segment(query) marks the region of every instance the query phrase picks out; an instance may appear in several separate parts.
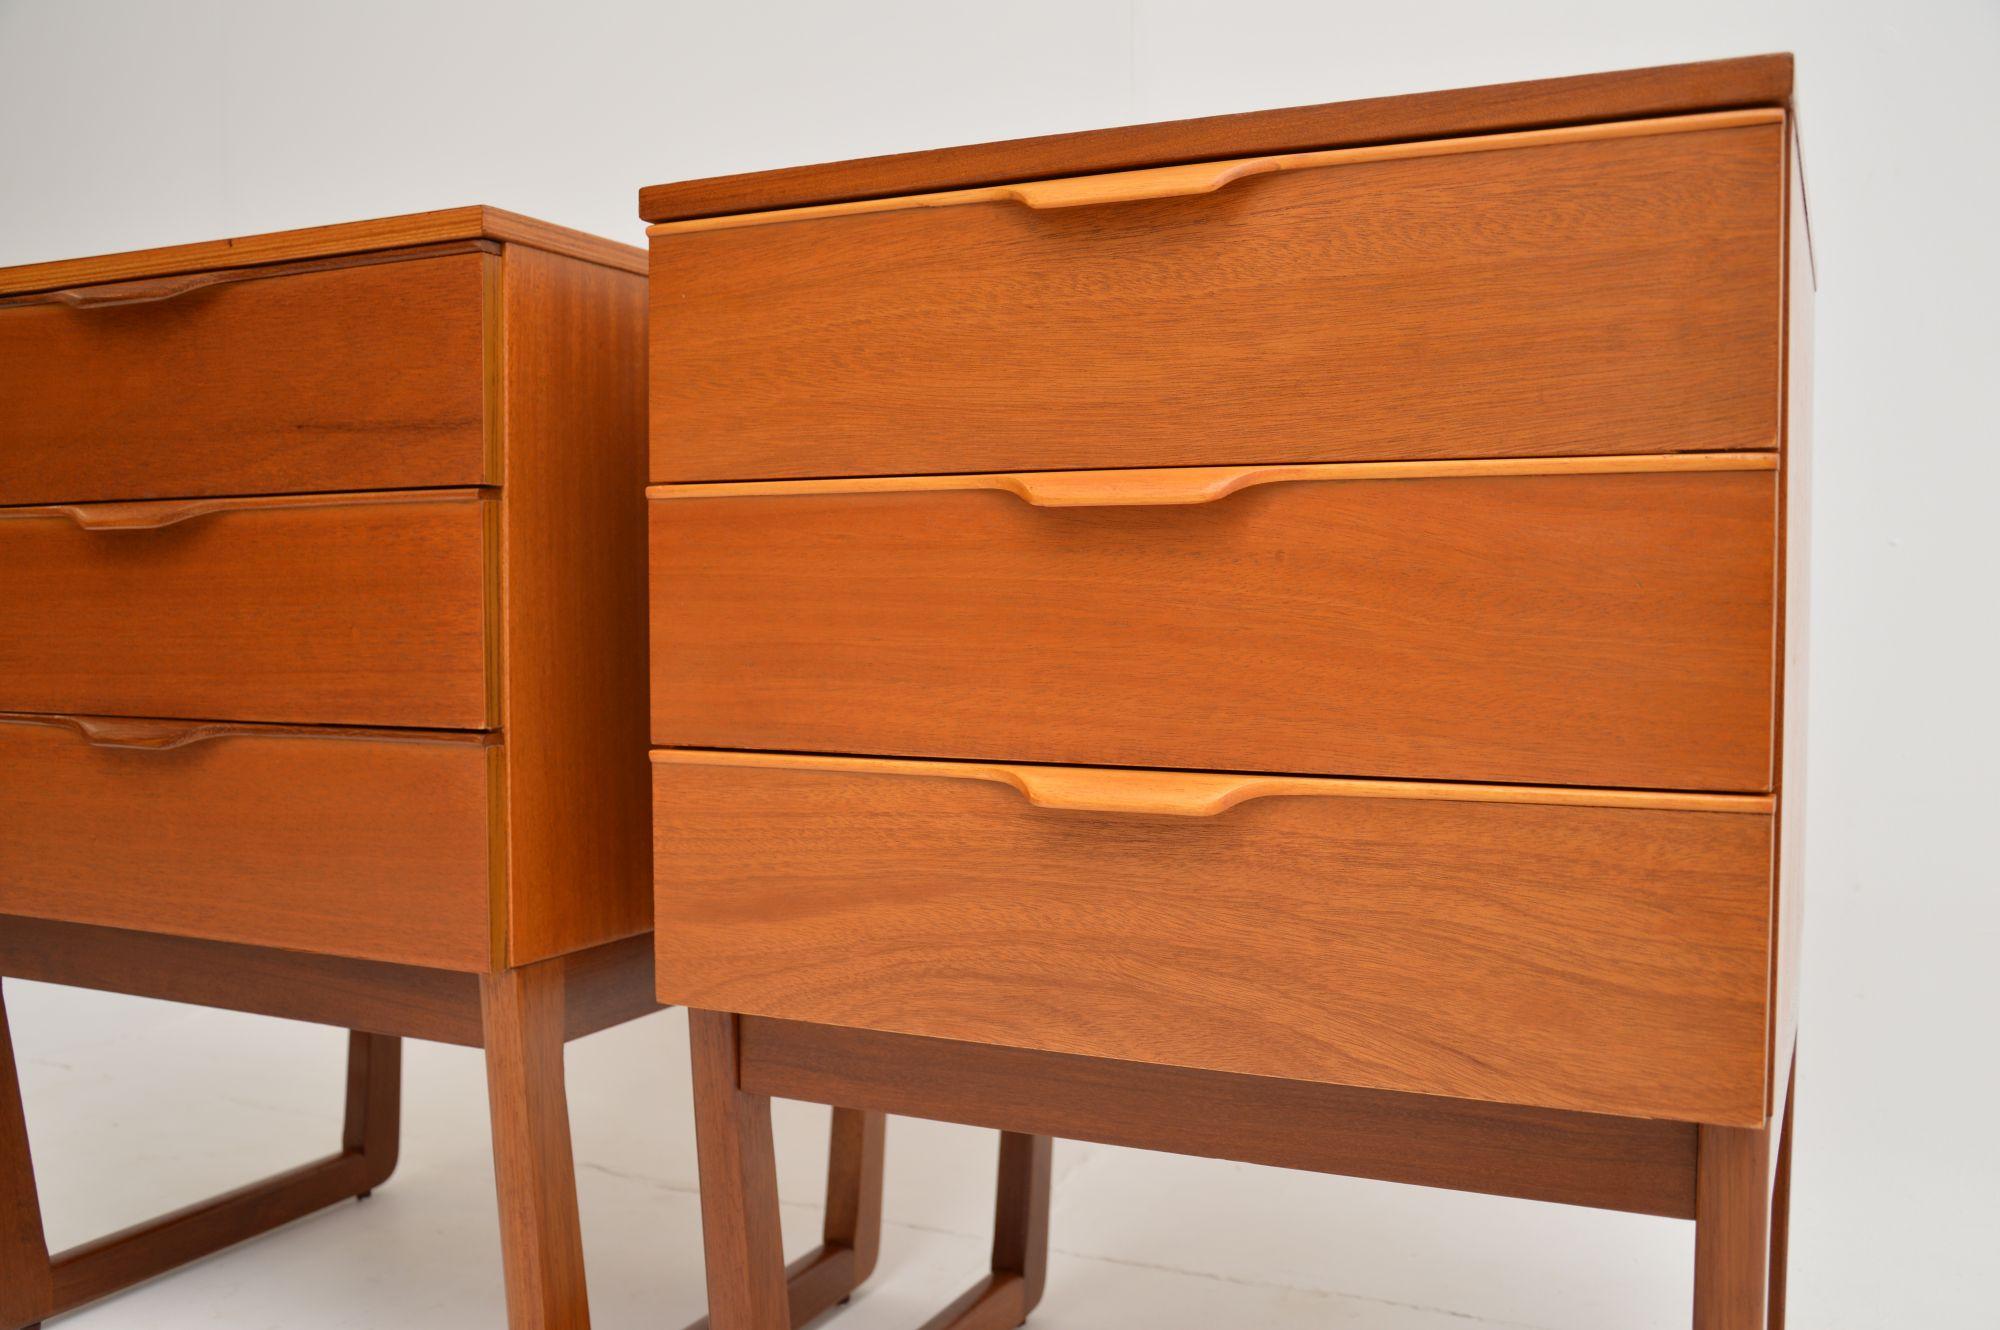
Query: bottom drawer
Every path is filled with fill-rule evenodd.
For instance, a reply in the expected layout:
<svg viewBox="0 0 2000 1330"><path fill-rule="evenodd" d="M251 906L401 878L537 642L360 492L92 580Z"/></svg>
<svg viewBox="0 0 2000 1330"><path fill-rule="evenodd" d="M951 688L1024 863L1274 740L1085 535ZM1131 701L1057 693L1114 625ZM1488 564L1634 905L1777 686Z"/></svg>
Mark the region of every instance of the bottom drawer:
<svg viewBox="0 0 2000 1330"><path fill-rule="evenodd" d="M1766 1109L1771 803L1766 798L1039 767L663 750L654 752L658 981L661 1000L694 1007L1110 1058L1542 1106L1738 1125L1762 1123Z"/></svg>
<svg viewBox="0 0 2000 1330"><path fill-rule="evenodd" d="M493 958L488 789L502 750L486 736L0 715L0 912L322 953L465 970L489 969Z"/></svg>

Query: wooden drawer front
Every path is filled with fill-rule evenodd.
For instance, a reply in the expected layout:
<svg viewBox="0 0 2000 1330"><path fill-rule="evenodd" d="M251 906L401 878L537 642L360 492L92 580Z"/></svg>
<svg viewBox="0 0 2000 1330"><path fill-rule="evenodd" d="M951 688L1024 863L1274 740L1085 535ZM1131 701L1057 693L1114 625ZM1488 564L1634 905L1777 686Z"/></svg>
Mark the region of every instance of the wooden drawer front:
<svg viewBox="0 0 2000 1330"><path fill-rule="evenodd" d="M1422 478L1352 480L1364 467L1315 468L1306 479L1252 485L1209 502L1154 505L1237 482L1204 474L936 478L948 487L1005 481L1027 492L942 488L863 493L810 484L704 488L655 487L652 526L653 741L660 745L1677 789L1767 791L1771 780L1774 472L1766 470L1460 475L1455 464L1397 464ZM1610 467L1608 459L1513 466ZM1043 507L1080 498L1129 506ZM1670 458L1650 465L1709 465L1708 459Z"/></svg>
<svg viewBox="0 0 2000 1330"><path fill-rule="evenodd" d="M470 729L490 724L486 651L485 501L476 490L0 510L0 710Z"/></svg>
<svg viewBox="0 0 2000 1330"><path fill-rule="evenodd" d="M1572 1109L1749 1125L1764 1115L1771 817L1768 798L1670 797L1639 807L1454 801L1473 796L1576 798L1578 792L1482 791L1412 798L1397 784L1288 780L1244 790L1240 778L937 764L818 759L824 770L787 767L782 756L663 752L655 755L656 915L659 997L694 1007L1129 1060Z"/></svg>
<svg viewBox="0 0 2000 1330"><path fill-rule="evenodd" d="M0 716L0 912L463 970L486 969L492 958L488 780L501 751L478 736L399 736Z"/></svg>
<svg viewBox="0 0 2000 1330"><path fill-rule="evenodd" d="M72 300L33 296L0 310L0 505L475 484L491 481L486 446L483 291L485 254L461 253L442 257L319 269L272 277L236 272L77 289ZM97 304L124 295L137 303Z"/></svg>
<svg viewBox="0 0 2000 1330"><path fill-rule="evenodd" d="M1250 162L1157 171L655 227L652 242L652 478L661 481L1296 461L1771 449L1778 433L1783 125L1767 110L1664 122L1732 127L1632 135L1629 124L1379 149ZM1065 204L1192 188L1201 196Z"/></svg>

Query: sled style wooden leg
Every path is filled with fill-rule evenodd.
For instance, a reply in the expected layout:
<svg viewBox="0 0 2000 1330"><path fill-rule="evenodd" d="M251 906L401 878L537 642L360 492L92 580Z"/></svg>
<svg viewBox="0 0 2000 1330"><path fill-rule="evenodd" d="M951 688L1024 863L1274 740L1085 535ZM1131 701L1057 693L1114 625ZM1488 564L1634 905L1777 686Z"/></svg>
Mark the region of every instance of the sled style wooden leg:
<svg viewBox="0 0 2000 1330"><path fill-rule="evenodd" d="M586 1330L589 1319L563 1060L566 1020L564 962L557 960L481 976L481 1004L509 1324L513 1330Z"/></svg>
<svg viewBox="0 0 2000 1330"><path fill-rule="evenodd" d="M785 1280L769 1098L744 1092L737 1077L736 1016L689 1010L690 1040L705 1262L709 1303L708 1330L787 1330L792 1319Z"/></svg>
<svg viewBox="0 0 2000 1330"><path fill-rule="evenodd" d="M399 1037L350 1031L346 1106L343 1133L343 1151L367 1161L362 1172L367 1184L356 1196L364 1200L393 1175L399 1160L402 1044Z"/></svg>
<svg viewBox="0 0 2000 1330"><path fill-rule="evenodd" d="M922 1330L1011 1330L1024 1323L1041 1298L1045 1284L1051 1186L1052 1139L1048 1137L1002 1131L1000 1140L999 1175L992 1271L929 1322Z"/></svg>
<svg viewBox="0 0 2000 1330"><path fill-rule="evenodd" d="M835 1107L832 1112L826 1207L821 1245L791 1263L786 1270L789 1324L801 1327L831 1307L846 1302L853 1291L871 1275L879 1256L886 1119L883 1114Z"/></svg>
<svg viewBox="0 0 2000 1330"><path fill-rule="evenodd" d="M400 1090L400 1040L385 1036L350 1033L345 1127L341 1152L53 1256L45 1244L15 1064L5 1018L4 1000L0 1000L0 1330L19 1330L296 1220L347 1198L365 1196L393 1173L397 1158Z"/></svg>
<svg viewBox="0 0 2000 1330"><path fill-rule="evenodd" d="M735 1079L734 1017L689 1012L696 1085L696 1119L710 1316L694 1323L690 1330L803 1326L847 1298L874 1271L880 1247L885 1126L883 1113L834 1108L831 1130L827 1199L822 1245L783 1268L769 1099L742 1093Z"/></svg>
<svg viewBox="0 0 2000 1330"><path fill-rule="evenodd" d="M1699 1130L1696 1197L1696 1244L1694 1330L1781 1330L1784 1319L1784 1270L1787 1242L1793 1082L1788 1082L1782 1111L1771 1124L1752 1130L1702 1126Z"/></svg>
<svg viewBox="0 0 2000 1330"><path fill-rule="evenodd" d="M824 1246L784 1268L769 1097L744 1091L738 1077L738 1016L695 1010L689 1011L697 1136L710 1315L689 1330L783 1330L804 1325L849 1294L873 1269L879 1242L884 1115L836 1108ZM1009 1330L1022 1323L1040 1298L1045 1281L1052 1143L1045 1137L1002 1132L993 1272L925 1326L926 1330Z"/></svg>
<svg viewBox="0 0 2000 1330"><path fill-rule="evenodd" d="M29 1148L18 1077L5 1010L4 984L0 984L0 1326L7 1330L34 1325L53 1310L51 1273Z"/></svg>

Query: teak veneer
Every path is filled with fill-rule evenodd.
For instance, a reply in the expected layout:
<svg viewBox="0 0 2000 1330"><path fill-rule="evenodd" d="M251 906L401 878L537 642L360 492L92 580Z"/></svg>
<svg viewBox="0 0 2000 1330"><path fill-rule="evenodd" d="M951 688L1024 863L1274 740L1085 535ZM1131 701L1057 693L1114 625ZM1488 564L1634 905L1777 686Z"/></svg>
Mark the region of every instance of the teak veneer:
<svg viewBox="0 0 2000 1330"><path fill-rule="evenodd" d="M960 477L888 493L818 481L810 491L654 500L653 742L677 746L1517 783L1758 792L1771 787L1776 473L1731 462L1717 471L1677 465L1656 472L1457 475L1448 464L1405 479L1341 478L1339 466L1311 468L1197 504L1132 502L1130 491L1105 492L1095 506L1040 506L1009 492L965 488Z"/></svg>
<svg viewBox="0 0 2000 1330"><path fill-rule="evenodd" d="M656 866L663 885L656 924L662 989L693 1008L1338 1085L1401 1090L1504 1103L1739 1125L1763 1122L1770 962L1766 922L1774 822L1768 812L1674 810L1457 800L1448 788L1424 798L1378 798L1372 788L1317 792L1307 780L1192 817L1160 798L1153 772L1133 800L1119 797L1129 773L1095 770L1031 804L1002 782L950 778L949 764L901 763L896 771L721 765L680 749L655 764ZM1018 767L1031 793L1050 789Z"/></svg>
<svg viewBox="0 0 2000 1330"><path fill-rule="evenodd" d="M772 214L652 227L653 478L660 481L1424 458L1476 458L1770 449L1776 437L1778 405L1782 124L1768 111L1454 140L1448 153L1428 144L1261 158Z"/></svg>
<svg viewBox="0 0 2000 1330"><path fill-rule="evenodd" d="M767 1099L785 1096L977 1124L1003 1133L994 1269L925 1330L1016 1326L1040 1297L1048 1137L1060 1136L1694 1220L1696 1330L1781 1327L1796 1038L1810 256L1785 55L1069 135L651 188L651 614L657 996L691 1006L711 1312L714 1330L776 1330L788 1323Z"/></svg>
<svg viewBox="0 0 2000 1330"><path fill-rule="evenodd" d="M981 187L1087 173L1123 172L1228 157L1303 152L1709 112L1722 108L1782 108L1793 95L1793 56L1781 53L1767 55L1278 109L1062 134L650 186L639 191L639 215L653 223Z"/></svg>
<svg viewBox="0 0 2000 1330"><path fill-rule="evenodd" d="M18 504L486 484L500 481L487 431L483 299L488 253L461 248L375 256L378 261L231 269L134 281L8 298L0 295L0 396L10 404L0 428L0 503ZM25 279L0 273L0 291Z"/></svg>
<svg viewBox="0 0 2000 1330"><path fill-rule="evenodd" d="M479 489L215 500L198 504L127 504L0 508L0 558L11 574L0 582L0 616L10 627L0 646L0 677L9 709L34 712L476 730L497 726L498 660L489 661L486 600L491 503Z"/></svg>
<svg viewBox="0 0 2000 1330"><path fill-rule="evenodd" d="M563 1041L654 1010L646 845L643 289L639 251L490 210L477 208L0 271L0 618L0 973L332 1024L352 1029L346 1134L337 1155L67 1253L47 1251L15 1067L0 1010L0 1330L30 1325L381 1184L395 1165L400 1037L434 1038L486 1049L509 1319L520 1330L589 1324L562 1066ZM879 1224L881 1116L836 1115L828 1244L794 1286L802 1316L818 1313L867 1276Z"/></svg>

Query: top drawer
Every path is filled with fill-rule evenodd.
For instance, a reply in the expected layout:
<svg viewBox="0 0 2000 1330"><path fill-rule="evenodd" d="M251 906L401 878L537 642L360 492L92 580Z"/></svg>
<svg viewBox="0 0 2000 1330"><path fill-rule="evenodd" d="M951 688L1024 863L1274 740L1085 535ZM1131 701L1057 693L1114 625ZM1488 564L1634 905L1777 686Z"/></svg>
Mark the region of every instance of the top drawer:
<svg viewBox="0 0 2000 1330"><path fill-rule="evenodd" d="M164 277L27 297L0 306L0 505L469 485L493 481L486 442L483 267L489 256L475 252L269 274L255 269Z"/></svg>
<svg viewBox="0 0 2000 1330"><path fill-rule="evenodd" d="M1778 434L1783 113L1769 109L1262 158L665 224L652 228L652 479L666 481L1363 460L1772 449Z"/></svg>

